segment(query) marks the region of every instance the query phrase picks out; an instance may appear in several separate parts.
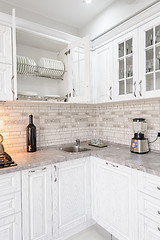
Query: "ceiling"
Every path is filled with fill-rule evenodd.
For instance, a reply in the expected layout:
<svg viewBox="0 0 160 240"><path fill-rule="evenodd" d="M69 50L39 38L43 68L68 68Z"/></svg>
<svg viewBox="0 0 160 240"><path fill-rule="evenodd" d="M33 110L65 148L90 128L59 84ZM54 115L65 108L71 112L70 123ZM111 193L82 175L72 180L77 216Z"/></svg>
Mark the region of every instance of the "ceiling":
<svg viewBox="0 0 160 240"><path fill-rule="evenodd" d="M2 2L6 2L4 3L10 4L16 8L17 7L30 12L35 13L48 18L73 27L80 28L82 27L90 21L111 4L116 0L92 0L92 4L87 4L83 3L83 0L26 0L0 0ZM136 1L134 0L120 0L123 1Z"/></svg>

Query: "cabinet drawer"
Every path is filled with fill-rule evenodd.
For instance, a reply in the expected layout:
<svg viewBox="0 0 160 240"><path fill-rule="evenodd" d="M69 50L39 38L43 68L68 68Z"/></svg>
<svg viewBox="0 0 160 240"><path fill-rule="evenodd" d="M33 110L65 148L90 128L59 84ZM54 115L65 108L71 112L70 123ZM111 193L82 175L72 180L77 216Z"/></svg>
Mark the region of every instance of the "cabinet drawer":
<svg viewBox="0 0 160 240"><path fill-rule="evenodd" d="M139 196L139 201L138 205L139 213L140 213L149 218L159 223L160 225L160 200L149 196L145 194L139 192L138 198Z"/></svg>
<svg viewBox="0 0 160 240"><path fill-rule="evenodd" d="M12 193L18 191L20 191L20 172L17 172L8 174L0 175L0 196L1 196Z"/></svg>
<svg viewBox="0 0 160 240"><path fill-rule="evenodd" d="M7 194L9 195L0 196L0 218L2 218L8 216L12 214L17 213L21 211L21 193L19 192L15 192L17 193Z"/></svg>
<svg viewBox="0 0 160 240"><path fill-rule="evenodd" d="M22 240L21 235L21 215L19 212L18 214L12 215L8 217L2 218L0 220L0 239L3 240Z"/></svg>
<svg viewBox="0 0 160 240"><path fill-rule="evenodd" d="M160 177L159 177L152 175L140 172L139 171L138 178L138 186L139 190L143 192L148 194L149 195L157 198L160 199Z"/></svg>
<svg viewBox="0 0 160 240"><path fill-rule="evenodd" d="M151 220L146 217L139 215L139 236L138 240L159 240L160 238L160 224L158 224L158 223Z"/></svg>

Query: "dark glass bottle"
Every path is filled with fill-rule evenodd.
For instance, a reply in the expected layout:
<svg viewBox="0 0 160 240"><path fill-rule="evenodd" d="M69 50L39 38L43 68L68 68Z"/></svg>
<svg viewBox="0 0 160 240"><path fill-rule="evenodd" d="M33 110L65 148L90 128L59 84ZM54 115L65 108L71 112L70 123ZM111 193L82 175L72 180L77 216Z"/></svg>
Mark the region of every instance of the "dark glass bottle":
<svg viewBox="0 0 160 240"><path fill-rule="evenodd" d="M27 127L27 152L35 152L37 150L36 143L36 128L34 124L33 123L33 116L31 113L29 116L29 125Z"/></svg>

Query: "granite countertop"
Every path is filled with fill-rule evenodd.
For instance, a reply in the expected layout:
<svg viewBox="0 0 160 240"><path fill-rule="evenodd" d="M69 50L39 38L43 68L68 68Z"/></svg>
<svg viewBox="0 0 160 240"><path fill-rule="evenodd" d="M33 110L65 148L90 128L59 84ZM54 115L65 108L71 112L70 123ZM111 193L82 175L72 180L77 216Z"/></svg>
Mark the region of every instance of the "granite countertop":
<svg viewBox="0 0 160 240"><path fill-rule="evenodd" d="M131 153L128 146L117 144L108 143L108 147L100 148L89 146L87 142L81 143L81 147L85 147L91 149L91 151L89 151L78 153L68 153L61 150L62 145L47 147L41 149L36 152L32 153L23 152L19 153L10 153L13 159L18 165L15 167L11 167L0 169L0 174L3 174L23 170L36 167L67 161L85 157L92 156L100 158L103 160L105 160L125 166L138 170L152 174L160 177L160 152L150 152L146 154L139 154ZM76 144L67 144L62 146L71 146Z"/></svg>

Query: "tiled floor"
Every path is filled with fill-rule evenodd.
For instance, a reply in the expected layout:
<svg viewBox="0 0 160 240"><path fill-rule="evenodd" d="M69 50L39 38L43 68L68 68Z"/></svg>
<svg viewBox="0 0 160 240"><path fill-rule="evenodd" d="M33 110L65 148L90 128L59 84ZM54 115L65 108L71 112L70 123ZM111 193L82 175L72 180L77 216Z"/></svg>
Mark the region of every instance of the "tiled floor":
<svg viewBox="0 0 160 240"><path fill-rule="evenodd" d="M96 225L92 227L91 227L68 239L66 240L117 240L116 238L112 237L111 236L111 235L100 227Z"/></svg>

